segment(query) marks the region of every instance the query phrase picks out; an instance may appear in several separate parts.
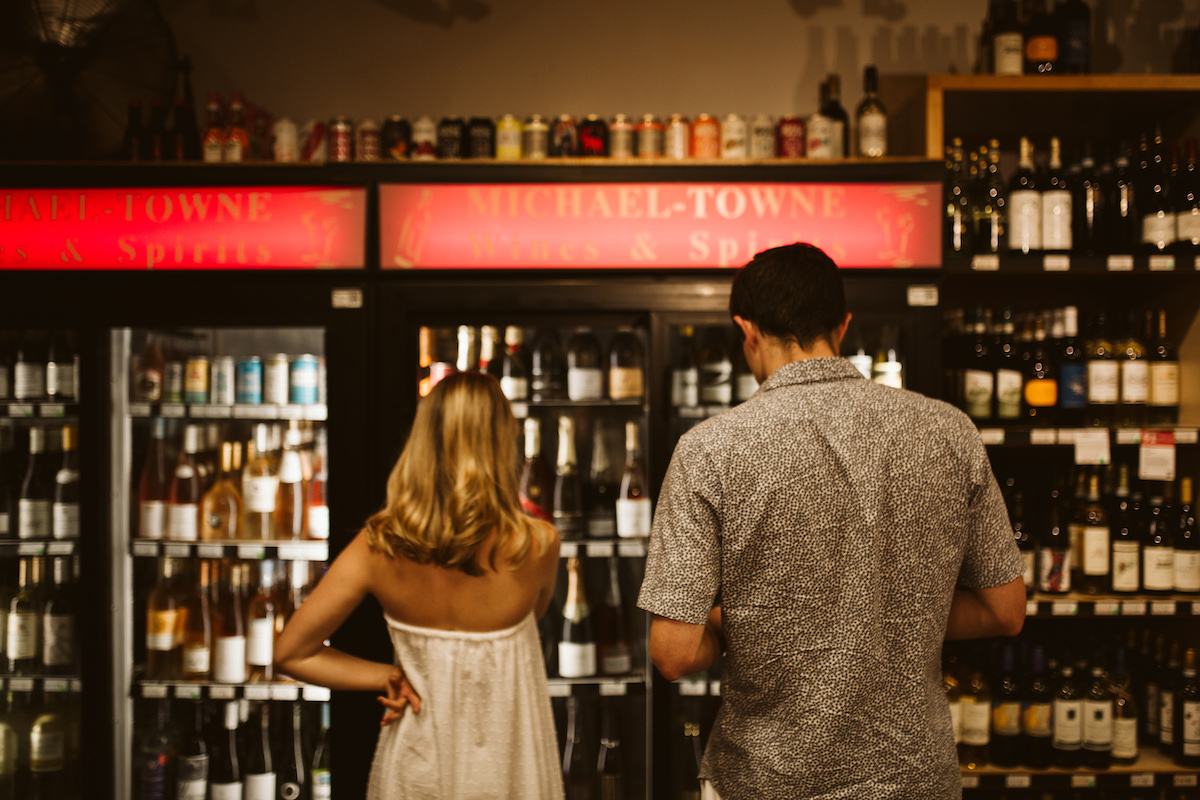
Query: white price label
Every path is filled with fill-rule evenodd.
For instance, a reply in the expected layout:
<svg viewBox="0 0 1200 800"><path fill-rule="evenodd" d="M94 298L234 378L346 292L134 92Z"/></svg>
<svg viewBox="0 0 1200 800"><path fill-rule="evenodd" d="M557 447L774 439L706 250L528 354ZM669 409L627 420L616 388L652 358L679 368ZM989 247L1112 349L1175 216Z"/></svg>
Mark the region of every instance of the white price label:
<svg viewBox="0 0 1200 800"><path fill-rule="evenodd" d="M720 680L712 680L709 685L709 691L711 696L717 697L721 696L721 684Z"/></svg>
<svg viewBox="0 0 1200 800"><path fill-rule="evenodd" d="M232 686L225 686L213 685L208 688L209 697L214 700L232 700L236 698L236 688Z"/></svg>
<svg viewBox="0 0 1200 800"><path fill-rule="evenodd" d="M1071 784L1072 788L1091 788L1095 786L1095 780L1096 776L1093 774L1075 774L1071 776Z"/></svg>
<svg viewBox="0 0 1200 800"><path fill-rule="evenodd" d="M223 557L224 553L224 546L219 544L210 544L200 544L196 546L197 557L207 559L215 559Z"/></svg>
<svg viewBox="0 0 1200 800"><path fill-rule="evenodd" d="M1140 443L1141 439L1141 430L1130 428L1123 428L1116 431L1116 441L1118 445L1135 445Z"/></svg>
<svg viewBox="0 0 1200 800"><path fill-rule="evenodd" d="M1134 259L1132 255L1109 255L1107 258L1107 267L1108 271L1132 271L1134 267Z"/></svg>
<svg viewBox="0 0 1200 800"><path fill-rule="evenodd" d="M1175 601L1157 601L1151 603L1150 611L1151 615L1162 616L1166 616L1175 615L1177 610Z"/></svg>
<svg viewBox="0 0 1200 800"><path fill-rule="evenodd" d="M202 695L202 687L197 684L183 684L175 686L174 696L179 699L192 699L190 700L200 699Z"/></svg>
<svg viewBox="0 0 1200 800"><path fill-rule="evenodd" d="M168 695L168 688L166 685L154 684L142 685L142 697L149 699L166 699ZM12 684L15 683L15 679L10 682L10 688L13 688Z"/></svg>
<svg viewBox="0 0 1200 800"><path fill-rule="evenodd" d="M1138 477L1143 480L1162 481L1174 481L1176 473L1176 461L1173 431L1148 431L1141 431L1141 445L1139 452Z"/></svg>
<svg viewBox="0 0 1200 800"><path fill-rule="evenodd" d="M319 702L331 700L331 690L327 687L307 685L303 687L303 698L307 701Z"/></svg>
<svg viewBox="0 0 1200 800"><path fill-rule="evenodd" d="M304 410L304 406L294 405L281 406L278 406L278 417L281 419L298 420L303 418Z"/></svg>
<svg viewBox="0 0 1200 800"><path fill-rule="evenodd" d="M305 406L303 418L310 421L326 421L328 417L328 410L326 405L322 404L315 404L313 405Z"/></svg>
<svg viewBox="0 0 1200 800"><path fill-rule="evenodd" d="M599 694L602 696L625 696L627 693L627 685L623 682L604 682L599 685Z"/></svg>
<svg viewBox="0 0 1200 800"><path fill-rule="evenodd" d="M275 684L270 687L272 700L289 702L297 700L300 695L300 686L291 684Z"/></svg>
<svg viewBox="0 0 1200 800"><path fill-rule="evenodd" d="M1030 441L1031 445L1052 445L1057 444L1057 431L1054 429L1035 429L1030 431Z"/></svg>
<svg viewBox="0 0 1200 800"><path fill-rule="evenodd" d="M961 778L961 784L963 789L975 789L979 787L980 780L978 775L963 775Z"/></svg>
<svg viewBox="0 0 1200 800"><path fill-rule="evenodd" d="M1031 787L1031 776L1027 774L1013 774L1005 776L1005 788L1016 788L1021 789Z"/></svg>
<svg viewBox="0 0 1200 800"><path fill-rule="evenodd" d="M18 545L18 555L23 556L40 556L45 554L45 544L37 542L23 542Z"/></svg>
<svg viewBox="0 0 1200 800"><path fill-rule="evenodd" d="M1152 271L1171 271L1175 269L1175 259L1173 255L1153 255L1149 257L1149 269Z"/></svg>
<svg viewBox="0 0 1200 800"><path fill-rule="evenodd" d="M59 542L52 542L47 545L47 551L49 555L65 556L70 555L74 552L74 541L61 541Z"/></svg>
<svg viewBox="0 0 1200 800"><path fill-rule="evenodd" d="M1137 788L1146 788L1154 786L1154 773L1136 773L1130 775L1130 786Z"/></svg>
<svg viewBox="0 0 1200 800"><path fill-rule="evenodd" d="M633 542L620 542L617 546L617 552L621 557L640 558L646 557L647 551L645 542L635 541Z"/></svg>
<svg viewBox="0 0 1200 800"><path fill-rule="evenodd" d="M589 557L600 558L614 555L616 551L615 545L604 543L588 543L586 546L586 555Z"/></svg>
<svg viewBox="0 0 1200 800"><path fill-rule="evenodd" d="M705 696L707 688L704 681L700 680L682 680L678 682L680 696L692 697L697 696Z"/></svg>
<svg viewBox="0 0 1200 800"><path fill-rule="evenodd" d="M150 412L151 408L149 404L145 403L131 403L129 406L129 413L131 417L145 418L150 416Z"/></svg>
<svg viewBox="0 0 1200 800"><path fill-rule="evenodd" d="M1038 612L1039 606L1038 601L1034 600L1027 600L1026 609L1026 616L1036 616Z"/></svg>
<svg viewBox="0 0 1200 800"><path fill-rule="evenodd" d="M192 546L185 544L163 544L163 552L164 556L174 558L188 558L191 554Z"/></svg>
<svg viewBox="0 0 1200 800"><path fill-rule="evenodd" d="M331 306L335 309L361 309L363 305L363 294L361 288L344 288L331 290Z"/></svg>
<svg viewBox="0 0 1200 800"><path fill-rule="evenodd" d="M1078 614L1079 607L1077 602L1060 602L1052 603L1051 612L1053 616L1074 616Z"/></svg>
<svg viewBox="0 0 1200 800"><path fill-rule="evenodd" d="M1175 443L1178 445L1194 445L1200 442L1200 430L1193 428L1177 428L1175 431Z"/></svg>
<svg viewBox="0 0 1200 800"><path fill-rule="evenodd" d="M1194 772L1190 774L1175 774L1173 781L1173 785L1176 787L1195 787L1198 785L1197 776Z"/></svg>
<svg viewBox="0 0 1200 800"><path fill-rule="evenodd" d="M569 697L571 694L571 685L564 683L552 683L554 682L548 684L548 693L550 697Z"/></svg>
<svg viewBox="0 0 1200 800"><path fill-rule="evenodd" d="M194 419L206 418L210 417L209 406L193 404L189 406L188 411L189 416Z"/></svg>
<svg viewBox="0 0 1200 800"><path fill-rule="evenodd" d="M996 254L982 254L973 256L971 263L971 269L975 271L997 271L999 268L999 256Z"/></svg>
<svg viewBox="0 0 1200 800"><path fill-rule="evenodd" d="M249 560L262 560L265 556L265 548L260 545L239 545L237 548L238 558Z"/></svg>
<svg viewBox="0 0 1200 800"><path fill-rule="evenodd" d="M59 679L47 678L43 680L43 690L47 692L57 693L68 692L70 687L70 682L66 679Z"/></svg>
<svg viewBox="0 0 1200 800"><path fill-rule="evenodd" d="M1094 614L1097 616L1114 616L1121 613L1121 604L1117 602L1096 602L1094 605Z"/></svg>
<svg viewBox="0 0 1200 800"><path fill-rule="evenodd" d="M1109 434L1106 429L1099 430L1077 430L1074 437L1075 453L1075 464L1080 465L1106 465L1111 463L1110 441Z"/></svg>
<svg viewBox="0 0 1200 800"><path fill-rule="evenodd" d="M984 428L979 431L981 440L984 445L1003 445L1005 441L1005 430L996 428Z"/></svg>
<svg viewBox="0 0 1200 800"><path fill-rule="evenodd" d="M578 546L573 543L562 543L560 546L560 558L570 558L578 556Z"/></svg>
<svg viewBox="0 0 1200 800"><path fill-rule="evenodd" d="M9 405L9 418L29 418L34 416L34 406L26 404L18 404L14 403Z"/></svg>
<svg viewBox="0 0 1200 800"><path fill-rule="evenodd" d="M65 407L60 404L43 404L40 408L40 416L44 418L61 418L65 416Z"/></svg>
<svg viewBox="0 0 1200 800"><path fill-rule="evenodd" d="M186 413L186 406L182 404L171 403L171 404L163 403L160 408L160 415L164 418L176 418L180 419L184 417Z"/></svg>
<svg viewBox="0 0 1200 800"><path fill-rule="evenodd" d="M1147 612L1147 603L1143 601L1126 601L1121 603L1121 614L1127 616L1144 616Z"/></svg>
<svg viewBox="0 0 1200 800"><path fill-rule="evenodd" d="M909 285L907 288L907 299L909 307L936 307L939 303L939 291L937 285L922 284L920 285Z"/></svg>
<svg viewBox="0 0 1200 800"><path fill-rule="evenodd" d="M1043 258L1043 267L1044 271L1068 271L1070 268L1070 258L1068 255L1056 254L1054 255L1045 255Z"/></svg>
<svg viewBox="0 0 1200 800"><path fill-rule="evenodd" d="M159 546L157 542L151 541L134 541L132 544L132 554L136 557L157 557L159 550Z"/></svg>
<svg viewBox="0 0 1200 800"><path fill-rule="evenodd" d="M244 696L250 700L271 700L271 686L263 684L251 684L244 687Z"/></svg>

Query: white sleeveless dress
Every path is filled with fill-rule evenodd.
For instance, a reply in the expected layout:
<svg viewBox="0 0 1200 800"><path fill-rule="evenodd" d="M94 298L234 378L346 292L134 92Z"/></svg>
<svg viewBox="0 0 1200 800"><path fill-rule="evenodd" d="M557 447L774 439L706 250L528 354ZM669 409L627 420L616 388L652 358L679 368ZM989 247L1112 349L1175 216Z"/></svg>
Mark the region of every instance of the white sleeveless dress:
<svg viewBox="0 0 1200 800"><path fill-rule="evenodd" d="M514 627L484 633L449 631L407 625L385 616L398 660L422 702L419 715L406 710L400 721L382 728L371 770L367 800L497 800L501 799L562 800L563 789L553 716L535 619L532 613Z"/></svg>

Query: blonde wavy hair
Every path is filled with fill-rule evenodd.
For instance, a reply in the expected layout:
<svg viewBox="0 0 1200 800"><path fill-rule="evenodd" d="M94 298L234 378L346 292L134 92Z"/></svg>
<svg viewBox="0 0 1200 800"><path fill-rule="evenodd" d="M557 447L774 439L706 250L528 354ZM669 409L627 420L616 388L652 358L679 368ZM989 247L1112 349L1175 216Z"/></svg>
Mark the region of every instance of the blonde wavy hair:
<svg viewBox="0 0 1200 800"><path fill-rule="evenodd" d="M476 576L484 573L476 556L493 530L496 536L487 564L494 571L497 551L503 553L511 568L521 567L533 549L539 557L545 551L547 537L540 524L522 511L519 499L517 468L517 422L496 378L478 372L456 373L441 380L419 404L410 435L388 479L386 505L365 523L368 545L392 557L402 556L420 564L434 564Z"/></svg>

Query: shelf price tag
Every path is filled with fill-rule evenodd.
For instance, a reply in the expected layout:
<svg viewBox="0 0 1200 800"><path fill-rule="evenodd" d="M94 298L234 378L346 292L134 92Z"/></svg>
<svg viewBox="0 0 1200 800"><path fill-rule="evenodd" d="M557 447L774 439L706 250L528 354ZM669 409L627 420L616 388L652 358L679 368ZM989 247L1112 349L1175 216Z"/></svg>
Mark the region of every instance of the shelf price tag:
<svg viewBox="0 0 1200 800"><path fill-rule="evenodd" d="M1051 612L1053 616L1074 616L1078 614L1079 606L1078 602L1068 601L1061 601L1052 603Z"/></svg>
<svg viewBox="0 0 1200 800"><path fill-rule="evenodd" d="M236 698L236 690L233 686L211 685L208 690L209 698L216 700L232 700Z"/></svg>
<svg viewBox="0 0 1200 800"><path fill-rule="evenodd" d="M159 684L144 684L142 687L142 697L149 699L166 699L168 695L168 686ZM17 690L15 685L19 679L11 679L9 683L9 688L13 690ZM32 681L29 679L29 689L26 690L32 690Z"/></svg>
<svg viewBox="0 0 1200 800"><path fill-rule="evenodd" d="M1043 256L1043 267L1044 271L1068 271L1070 268L1070 256L1061 254L1053 254Z"/></svg>
<svg viewBox="0 0 1200 800"><path fill-rule="evenodd" d="M1151 603L1150 610L1151 615L1160 616L1168 616L1175 615L1177 610L1175 601L1157 601Z"/></svg>
<svg viewBox="0 0 1200 800"><path fill-rule="evenodd" d="M298 699L300 695L300 688L298 685L286 684L271 685L270 689L271 699L279 701L294 701Z"/></svg>
<svg viewBox="0 0 1200 800"><path fill-rule="evenodd" d="M961 778L961 784L963 789L975 789L979 787L980 780L978 775L963 775Z"/></svg>
<svg viewBox="0 0 1200 800"><path fill-rule="evenodd" d="M192 546L188 544L163 544L163 552L164 556L174 558L188 558L191 554Z"/></svg>
<svg viewBox="0 0 1200 800"><path fill-rule="evenodd" d="M324 558L317 557L320 555L319 549L309 545L293 544L287 545L281 544L278 548L278 556L280 560L301 561L307 561L324 560Z"/></svg>
<svg viewBox="0 0 1200 800"><path fill-rule="evenodd" d="M548 693L550 697L569 697L571 694L571 685L566 683L549 683L548 688Z"/></svg>
<svg viewBox="0 0 1200 800"><path fill-rule="evenodd" d="M1109 432L1105 429L1099 430L1077 430L1074 437L1075 451L1075 464L1080 465L1106 465L1111 463L1111 456Z"/></svg>
<svg viewBox="0 0 1200 800"><path fill-rule="evenodd" d="M1035 429L1030 431L1030 445L1054 445L1058 443L1058 432L1054 429Z"/></svg>
<svg viewBox="0 0 1200 800"><path fill-rule="evenodd" d="M1039 608L1039 604L1037 600L1029 599L1026 604L1026 616L1036 616Z"/></svg>
<svg viewBox="0 0 1200 800"><path fill-rule="evenodd" d="M578 554L578 545L574 543L565 542L560 545L560 556L563 558L567 558L576 557Z"/></svg>
<svg viewBox="0 0 1200 800"><path fill-rule="evenodd" d="M34 406L27 404L18 404L14 403L9 405L9 418L29 418L34 416Z"/></svg>
<svg viewBox="0 0 1200 800"><path fill-rule="evenodd" d="M61 418L65 416L65 407L60 404L42 404L40 408L40 416L44 418Z"/></svg>
<svg viewBox="0 0 1200 800"><path fill-rule="evenodd" d="M1143 480L1164 481L1174 481L1176 473L1174 431L1165 431L1143 430L1141 434L1141 445L1139 451L1138 477Z"/></svg>
<svg viewBox="0 0 1200 800"><path fill-rule="evenodd" d="M1188 774L1176 774L1173 778L1173 785L1176 787L1195 787L1198 785L1197 774L1193 773Z"/></svg>
<svg viewBox="0 0 1200 800"><path fill-rule="evenodd" d="M624 682L616 681L609 681L599 684L599 694L602 696L625 696L627 693L627 687Z"/></svg>
<svg viewBox="0 0 1200 800"><path fill-rule="evenodd" d="M311 421L326 421L328 416L328 410L326 405L322 404L317 404L304 407L304 419Z"/></svg>
<svg viewBox="0 0 1200 800"><path fill-rule="evenodd" d="M704 680L682 680L678 682L678 690L680 696L689 697L704 696L707 692L707 688Z"/></svg>
<svg viewBox="0 0 1200 800"><path fill-rule="evenodd" d="M1071 784L1072 788L1093 788L1096 784L1096 776L1093 774L1075 774L1071 776Z"/></svg>
<svg viewBox="0 0 1200 800"><path fill-rule="evenodd" d="M45 554L45 543L39 542L23 542L18 544L18 555L23 556L40 556Z"/></svg>
<svg viewBox="0 0 1200 800"><path fill-rule="evenodd" d="M1121 604L1117 602L1094 602L1094 612L1095 616L1114 616L1121 613Z"/></svg>
<svg viewBox="0 0 1200 800"><path fill-rule="evenodd" d="M160 408L160 413L163 418L184 418L186 411L186 406L182 404L170 403L163 403Z"/></svg>
<svg viewBox="0 0 1200 800"><path fill-rule="evenodd" d="M632 541L630 542L619 542L617 546L618 553L621 557L644 558L647 553L646 544L642 541Z"/></svg>
<svg viewBox="0 0 1200 800"><path fill-rule="evenodd" d="M1154 773L1135 773L1130 775L1130 786L1136 788L1148 788L1154 786Z"/></svg>
<svg viewBox="0 0 1200 800"><path fill-rule="evenodd" d="M271 700L271 686L264 684L251 684L244 687L244 696L250 700Z"/></svg>
<svg viewBox="0 0 1200 800"><path fill-rule="evenodd" d="M1119 429L1115 432L1116 438L1117 445L1135 445L1141 443L1141 431L1137 429L1124 429Z"/></svg>
<svg viewBox="0 0 1200 800"><path fill-rule="evenodd" d="M612 556L616 553L615 545L607 543L588 543L586 546L586 555L590 558L600 558Z"/></svg>
<svg viewBox="0 0 1200 800"><path fill-rule="evenodd" d="M60 693L68 692L70 684L67 679L51 678L47 678L43 680L43 690L47 692Z"/></svg>
<svg viewBox="0 0 1200 800"><path fill-rule="evenodd" d="M265 548L261 545L238 545L237 550L238 558L252 560L262 560L265 556Z"/></svg>
<svg viewBox="0 0 1200 800"><path fill-rule="evenodd" d="M1014 774L1005 776L1005 788L1017 788L1019 789L1030 788L1031 784L1031 776L1028 774Z"/></svg>
<svg viewBox="0 0 1200 800"><path fill-rule="evenodd" d="M196 684L183 684L175 686L174 694L177 699L189 699L193 700L200 699L202 695L202 689L200 685Z"/></svg>
<svg viewBox="0 0 1200 800"><path fill-rule="evenodd" d="M65 556L70 555L74 552L75 544L73 540L60 541L50 542L47 546L48 555L56 555Z"/></svg>
<svg viewBox="0 0 1200 800"><path fill-rule="evenodd" d="M1109 255L1107 258L1107 269L1112 272L1121 271L1132 271L1134 267L1134 259L1132 255Z"/></svg>
<svg viewBox="0 0 1200 800"><path fill-rule="evenodd" d="M331 691L328 687L307 685L303 687L303 696L306 701L317 701L315 702L328 701L331 699Z"/></svg>
<svg viewBox="0 0 1200 800"><path fill-rule="evenodd" d="M282 405L278 407L278 418L283 419L299 420L303 418L304 412L304 407L296 405Z"/></svg>
<svg viewBox="0 0 1200 800"><path fill-rule="evenodd" d="M198 544L196 547L197 556L206 559L218 559L224 556L225 549L223 545L207 543L209 544Z"/></svg>
<svg viewBox="0 0 1200 800"><path fill-rule="evenodd" d="M909 307L936 307L939 303L939 293L937 285L927 284L916 284L907 286L907 299Z"/></svg>
<svg viewBox="0 0 1200 800"><path fill-rule="evenodd" d="M1005 441L1005 430L997 428L984 428L979 431L980 437L984 445L1003 445Z"/></svg>
<svg viewBox="0 0 1200 800"><path fill-rule="evenodd" d="M1193 445L1200 442L1200 430L1193 428L1177 428L1175 431L1175 443L1178 445Z"/></svg>
<svg viewBox="0 0 1200 800"><path fill-rule="evenodd" d="M995 254L982 254L973 256L971 263L971 269L975 271L995 271L999 270L999 255Z"/></svg>
<svg viewBox="0 0 1200 800"><path fill-rule="evenodd" d="M151 410L150 404L146 403L132 403L128 405L130 417L146 418L150 416Z"/></svg>
<svg viewBox="0 0 1200 800"><path fill-rule="evenodd" d="M1173 255L1151 255L1149 258L1149 269L1152 271L1173 271L1175 268L1175 259Z"/></svg>
<svg viewBox="0 0 1200 800"><path fill-rule="evenodd" d="M157 557L159 550L159 544L155 541L134 541L132 544L132 554L136 557Z"/></svg>
<svg viewBox="0 0 1200 800"><path fill-rule="evenodd" d="M1125 601L1121 603L1121 614L1125 616L1144 616L1147 612L1147 603L1143 601Z"/></svg>

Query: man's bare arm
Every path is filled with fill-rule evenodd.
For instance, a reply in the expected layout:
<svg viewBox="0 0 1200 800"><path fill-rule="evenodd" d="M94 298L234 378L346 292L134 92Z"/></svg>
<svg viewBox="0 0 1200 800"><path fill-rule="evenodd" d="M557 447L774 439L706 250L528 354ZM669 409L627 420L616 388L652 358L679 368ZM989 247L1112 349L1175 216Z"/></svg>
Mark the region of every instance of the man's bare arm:
<svg viewBox="0 0 1200 800"><path fill-rule="evenodd" d="M721 655L725 648L725 640L720 606L713 608L705 624L694 625L655 615L651 624L649 649L652 661L666 679L674 681L682 676L706 669Z"/></svg>
<svg viewBox="0 0 1200 800"><path fill-rule="evenodd" d="M953 640L1000 636L1017 636L1024 623L1026 598L1023 578L1019 577L1013 581L1002 586L980 589L956 588L950 611L945 640Z"/></svg>

